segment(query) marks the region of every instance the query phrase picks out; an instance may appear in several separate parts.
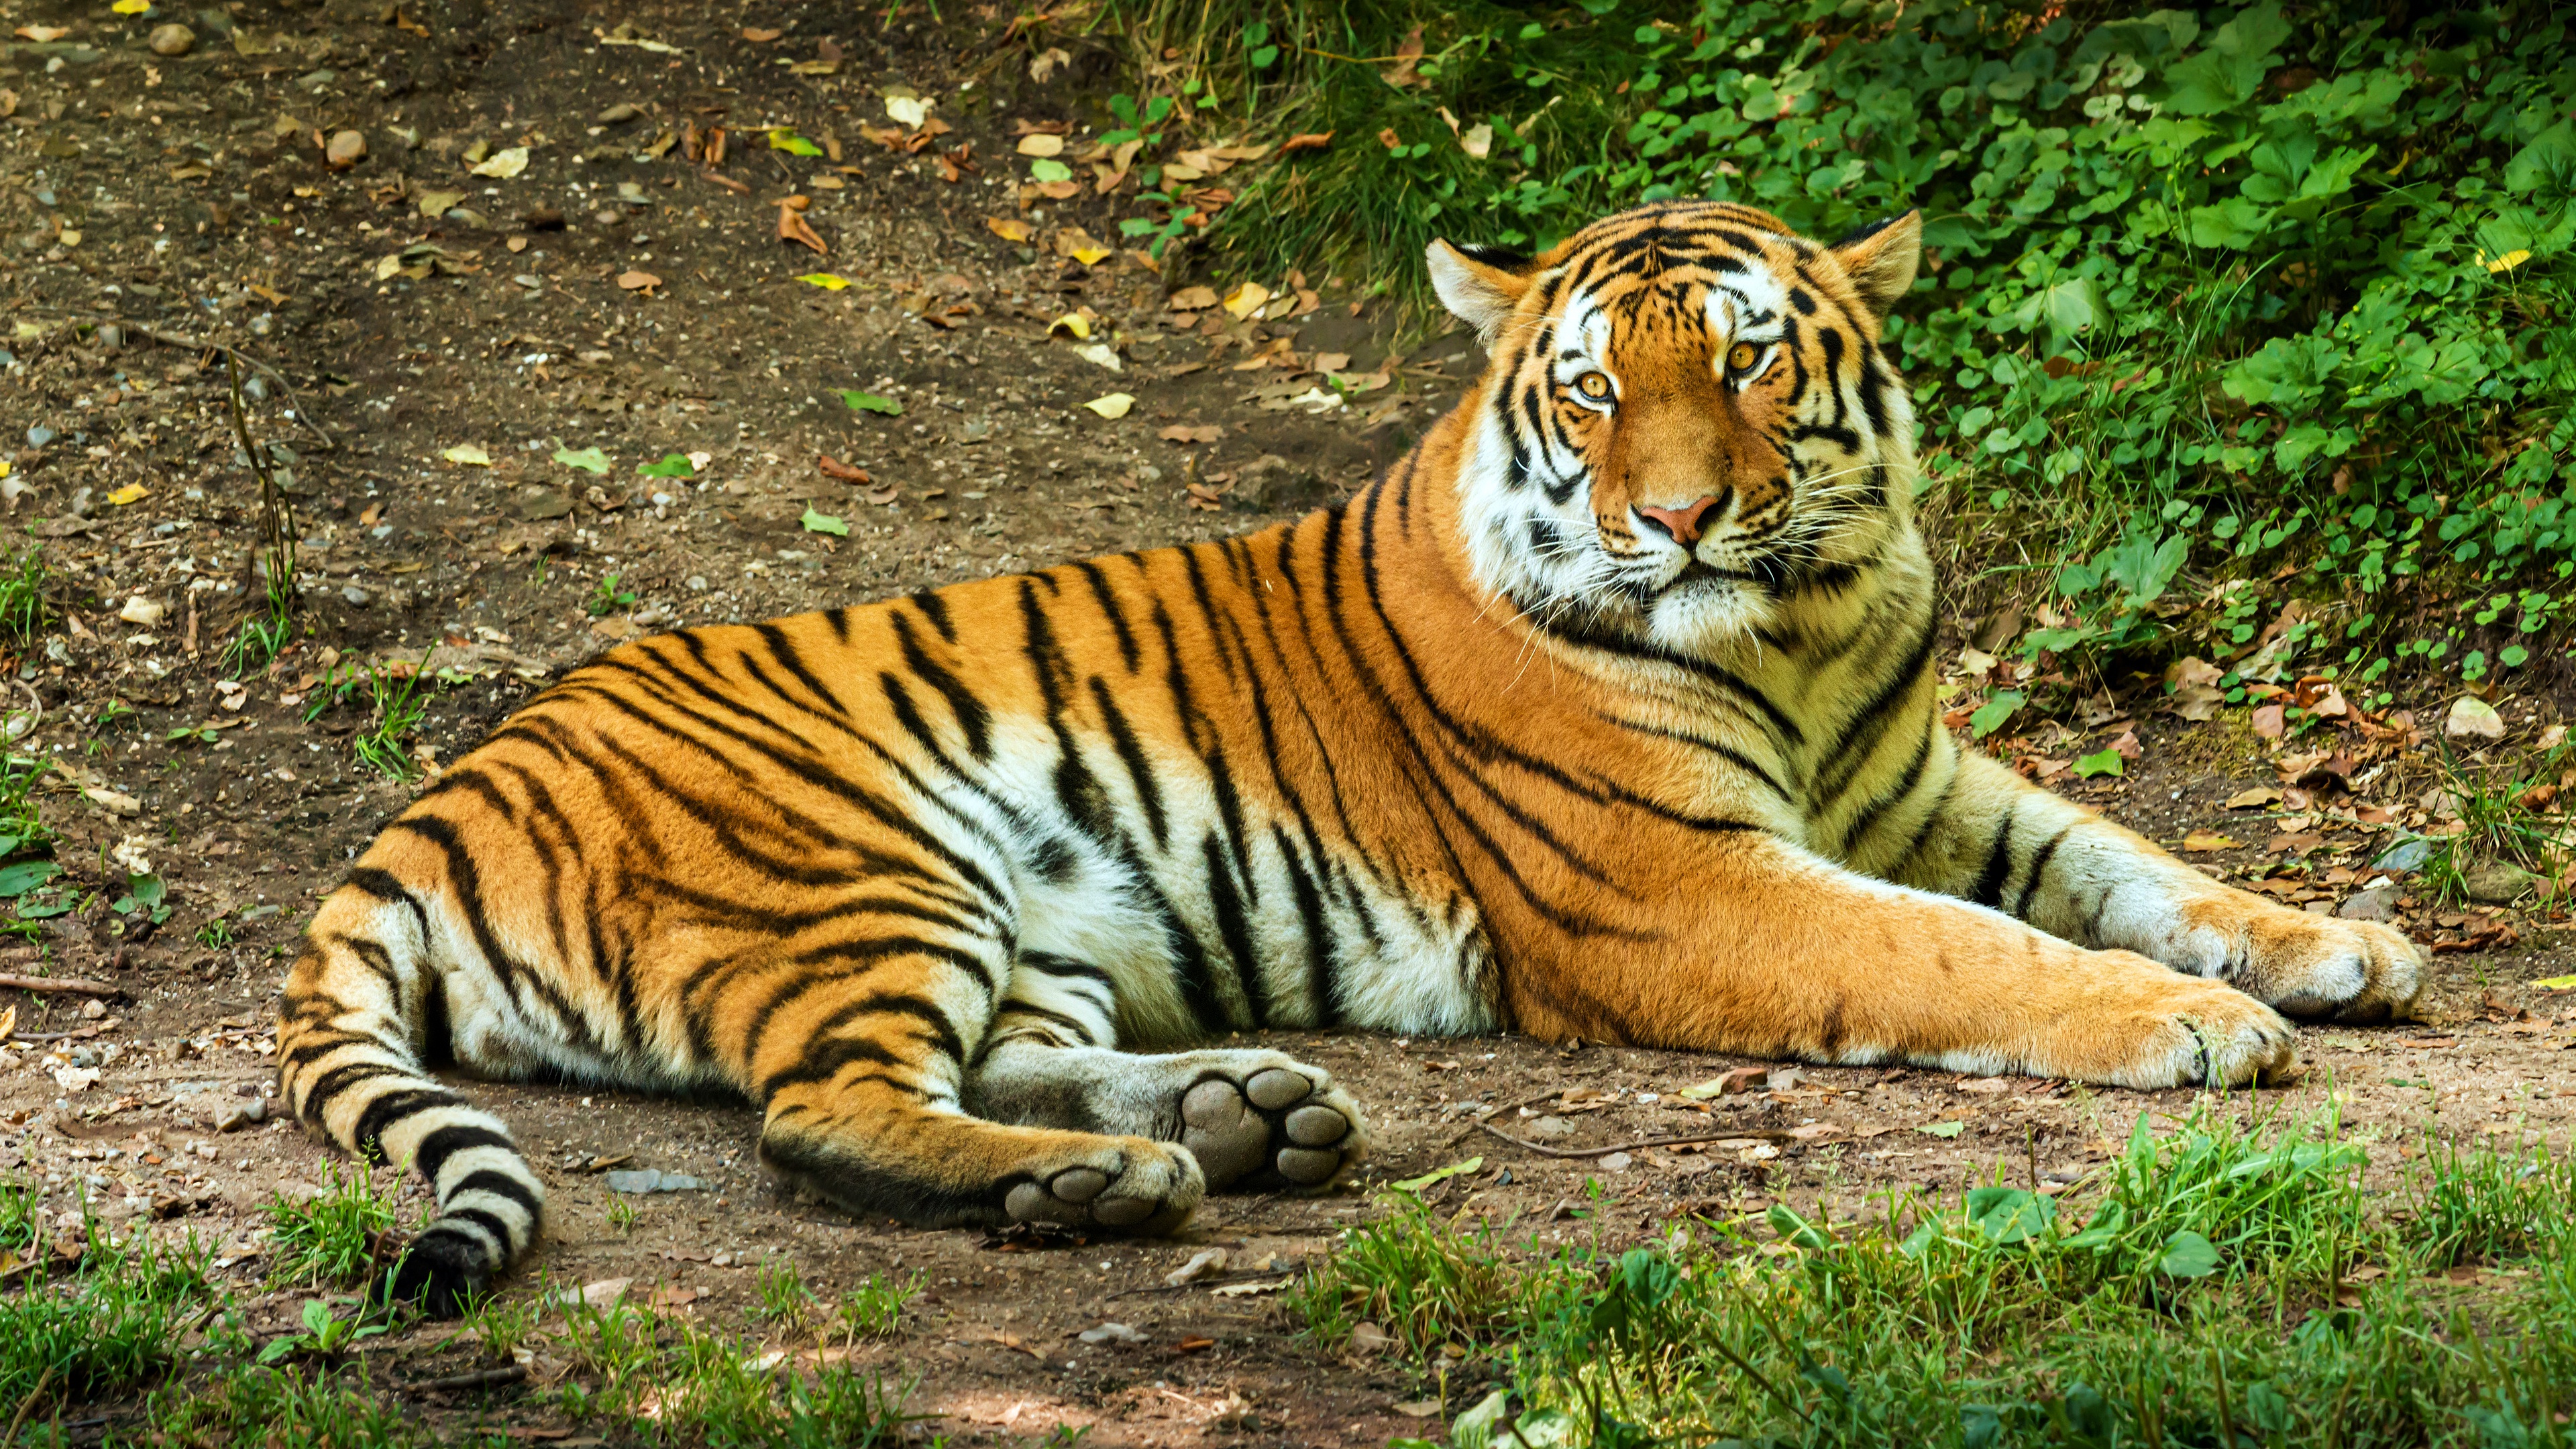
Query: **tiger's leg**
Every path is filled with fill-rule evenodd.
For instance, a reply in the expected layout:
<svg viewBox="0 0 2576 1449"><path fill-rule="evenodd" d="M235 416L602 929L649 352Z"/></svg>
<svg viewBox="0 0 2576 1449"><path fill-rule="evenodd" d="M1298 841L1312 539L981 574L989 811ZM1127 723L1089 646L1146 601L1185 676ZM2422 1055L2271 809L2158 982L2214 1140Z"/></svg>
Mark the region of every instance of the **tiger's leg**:
<svg viewBox="0 0 2576 1449"><path fill-rule="evenodd" d="M1207 1186L1198 1162L1179 1146L1110 1121L1031 1124L985 1120L971 1113L969 1064L989 1055L999 1035L1021 1024L1008 1010L1013 965L1004 942L912 922L888 939L855 941L784 970L777 966L747 972L741 1046L747 1083L766 1113L759 1156L776 1175L862 1215L891 1215L920 1226L994 1225L1013 1220L1067 1222L1148 1235L1170 1232L1191 1216Z"/></svg>
<svg viewBox="0 0 2576 1449"><path fill-rule="evenodd" d="M2424 958L2418 947L2390 927L2297 911L2215 882L2145 839L2043 789L1982 755L1960 755L1937 812L1919 824L1904 856L1892 861L1889 878L1998 907L2054 935L2089 947L2133 950L2175 969L2228 982L2288 1014L2357 1023L2406 1018L2421 988Z"/></svg>
<svg viewBox="0 0 2576 1449"><path fill-rule="evenodd" d="M1014 972L1011 992L996 1017L992 1041L971 1077L968 1109L996 1121L1139 1136L1187 1146L1211 1188L1316 1188L1327 1184L1365 1155L1366 1138L1357 1104L1322 1069L1269 1049L1215 1049L1145 1055L1115 1050L1114 998L1105 974L1061 958L1026 952Z"/></svg>

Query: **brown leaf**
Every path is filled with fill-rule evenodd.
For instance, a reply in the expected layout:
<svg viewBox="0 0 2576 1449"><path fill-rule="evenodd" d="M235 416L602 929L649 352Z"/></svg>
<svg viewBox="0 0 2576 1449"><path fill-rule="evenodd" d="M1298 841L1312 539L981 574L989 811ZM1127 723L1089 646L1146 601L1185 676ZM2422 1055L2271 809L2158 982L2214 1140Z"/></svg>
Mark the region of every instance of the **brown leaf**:
<svg viewBox="0 0 2576 1449"><path fill-rule="evenodd" d="M780 206L777 234L779 240L804 245L820 256L828 254L827 246L806 222L796 208L783 201Z"/></svg>
<svg viewBox="0 0 2576 1449"><path fill-rule="evenodd" d="M2222 833L2206 830L2194 830L2186 835L2180 847L2187 852L2205 852L2238 848L2241 842Z"/></svg>
<svg viewBox="0 0 2576 1449"><path fill-rule="evenodd" d="M1207 444L1219 441L1223 436L1224 429L1218 425L1174 425L1160 430L1158 436L1166 440L1186 444Z"/></svg>
<svg viewBox="0 0 2576 1449"><path fill-rule="evenodd" d="M744 27L740 33L743 39L756 43L768 43L778 40L783 34L782 30L770 28Z"/></svg>
<svg viewBox="0 0 2576 1449"><path fill-rule="evenodd" d="M648 295L663 285L663 280L653 274L639 270L631 269L620 274L616 280L619 287L626 290L643 292Z"/></svg>
<svg viewBox="0 0 2576 1449"><path fill-rule="evenodd" d="M1401 88L1419 84L1418 67L1424 54L1423 27L1417 24L1398 46L1395 52L1396 63L1381 74L1388 84Z"/></svg>
<svg viewBox="0 0 2576 1449"><path fill-rule="evenodd" d="M1319 150L1327 148L1335 132L1303 133L1291 137L1281 143L1277 149L1281 156L1301 150Z"/></svg>
<svg viewBox="0 0 2576 1449"><path fill-rule="evenodd" d="M1172 294L1167 303L1169 310L1180 312L1204 310L1218 305L1220 298L1213 289L1203 285L1183 288Z"/></svg>
<svg viewBox="0 0 2576 1449"><path fill-rule="evenodd" d="M2282 790L2272 786L2255 786L2239 792L2229 797L2224 803L2225 809L2238 809L2261 808L2281 802Z"/></svg>
<svg viewBox="0 0 2576 1449"><path fill-rule="evenodd" d="M2251 727L2258 736L2267 739L2280 739L2285 733L2284 706L2277 704L2268 704L2257 708L2252 714Z"/></svg>
<svg viewBox="0 0 2576 1449"><path fill-rule="evenodd" d="M873 483L872 475L865 469L842 462L828 454L819 455L818 467L825 476L841 481L864 485Z"/></svg>

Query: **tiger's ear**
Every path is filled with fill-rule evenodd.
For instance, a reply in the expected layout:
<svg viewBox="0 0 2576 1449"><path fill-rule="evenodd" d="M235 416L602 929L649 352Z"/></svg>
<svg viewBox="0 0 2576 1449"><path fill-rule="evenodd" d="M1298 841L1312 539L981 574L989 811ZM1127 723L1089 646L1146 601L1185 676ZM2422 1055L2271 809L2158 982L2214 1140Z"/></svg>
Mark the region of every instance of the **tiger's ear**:
<svg viewBox="0 0 2576 1449"><path fill-rule="evenodd" d="M1921 251L1921 224L1919 211L1909 211L1900 217L1866 226L1836 243L1831 250L1853 282L1863 304L1882 319L1910 289L1916 277Z"/></svg>
<svg viewBox="0 0 2576 1449"><path fill-rule="evenodd" d="M1474 245L1458 246L1436 238L1425 251L1429 274L1437 295L1450 313L1477 329L1481 343L1488 346L1517 306L1531 281L1532 259L1501 248Z"/></svg>

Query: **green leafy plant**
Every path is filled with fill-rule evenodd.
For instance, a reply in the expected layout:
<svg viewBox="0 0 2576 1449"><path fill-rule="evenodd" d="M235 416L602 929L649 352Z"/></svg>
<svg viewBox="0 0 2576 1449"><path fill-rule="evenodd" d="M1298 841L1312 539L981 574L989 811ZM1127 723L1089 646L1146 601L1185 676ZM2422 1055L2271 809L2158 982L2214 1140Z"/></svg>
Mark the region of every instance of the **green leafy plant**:
<svg viewBox="0 0 2576 1449"><path fill-rule="evenodd" d="M845 1334L851 1339L891 1337L900 1332L902 1316L910 1300L920 1292L926 1281L926 1274L918 1272L900 1280L874 1273L843 1294L838 1305L838 1320Z"/></svg>
<svg viewBox="0 0 2576 1449"><path fill-rule="evenodd" d="M364 676L374 708L371 722L354 735L352 748L357 759L395 780L410 780L419 769L404 743L415 730L437 690L435 679L414 672L369 668Z"/></svg>
<svg viewBox="0 0 2576 1449"><path fill-rule="evenodd" d="M167 901L167 886L160 876L153 873L127 873L124 893L110 903L110 909L132 922L159 925L169 918L172 910Z"/></svg>
<svg viewBox="0 0 2576 1449"><path fill-rule="evenodd" d="M586 611L591 617L598 618L632 606L637 602L637 593L620 587L621 575L609 572L600 579L585 604Z"/></svg>
<svg viewBox="0 0 2576 1449"><path fill-rule="evenodd" d="M391 1325L382 1322L368 1323L355 1316L343 1319L335 1316L330 1305L320 1299L307 1299L299 1317L305 1331L272 1339L258 1354L258 1363L271 1366L292 1355L327 1360L343 1357L366 1339L386 1333Z"/></svg>

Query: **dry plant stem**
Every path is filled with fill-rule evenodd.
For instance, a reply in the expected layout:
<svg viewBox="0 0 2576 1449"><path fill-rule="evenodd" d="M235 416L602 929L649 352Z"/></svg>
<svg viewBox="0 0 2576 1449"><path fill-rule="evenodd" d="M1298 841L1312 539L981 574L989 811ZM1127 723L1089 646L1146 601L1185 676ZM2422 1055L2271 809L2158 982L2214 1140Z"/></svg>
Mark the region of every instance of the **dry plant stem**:
<svg viewBox="0 0 2576 1449"><path fill-rule="evenodd" d="M48 1364L36 1383L16 1411L5 1434L0 1434L0 1443L14 1443L30 1413L54 1375L54 1365Z"/></svg>
<svg viewBox="0 0 2576 1449"><path fill-rule="evenodd" d="M1614 1153L1652 1148L1695 1145L1721 1141L1761 1141L1780 1145L1797 1140L1788 1132L1771 1129L1746 1129L1698 1135L1649 1139L1577 1149L1559 1149L1512 1136L1480 1121L1475 1128L1506 1143L1547 1157L1571 1159L1592 1158Z"/></svg>
<svg viewBox="0 0 2576 1449"><path fill-rule="evenodd" d="M293 410L294 419L313 437L321 451L337 451L340 446L317 419L280 369L230 345L166 330L119 316L80 315L65 325L80 326L116 325L162 344L178 348L222 353L231 361L250 367L274 379Z"/></svg>
<svg viewBox="0 0 2576 1449"><path fill-rule="evenodd" d="M460 1374L422 1382L408 1387L421 1392L454 1392L503 1386L517 1383L527 1379L528 1371L524 1365L513 1364L503 1367Z"/></svg>
<svg viewBox="0 0 2576 1449"><path fill-rule="evenodd" d="M0 973L0 989L16 989L37 993L72 993L99 996L121 996L125 989L112 983L76 978L35 977Z"/></svg>
<svg viewBox="0 0 2576 1449"><path fill-rule="evenodd" d="M260 486L260 548L245 568L245 595L292 601L294 594L295 545L291 505L276 481L262 449L254 444L248 429L241 393L240 359L226 348L231 416L239 444ZM258 563L264 557L268 570L265 582L258 577Z"/></svg>

